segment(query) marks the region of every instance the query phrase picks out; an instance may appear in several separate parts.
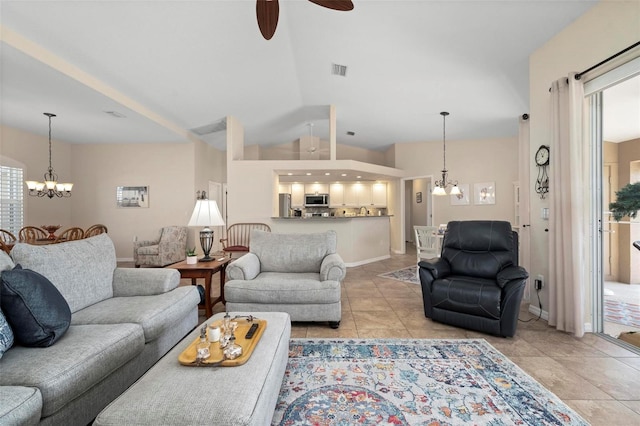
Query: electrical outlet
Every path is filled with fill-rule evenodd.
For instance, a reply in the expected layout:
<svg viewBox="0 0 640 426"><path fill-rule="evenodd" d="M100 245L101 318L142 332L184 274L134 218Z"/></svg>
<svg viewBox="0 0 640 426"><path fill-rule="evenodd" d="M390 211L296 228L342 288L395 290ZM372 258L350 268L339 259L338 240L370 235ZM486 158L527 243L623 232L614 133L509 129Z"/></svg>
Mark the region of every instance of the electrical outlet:
<svg viewBox="0 0 640 426"><path fill-rule="evenodd" d="M544 276L542 275L538 275L534 282L536 291L537 290L541 290L544 286Z"/></svg>

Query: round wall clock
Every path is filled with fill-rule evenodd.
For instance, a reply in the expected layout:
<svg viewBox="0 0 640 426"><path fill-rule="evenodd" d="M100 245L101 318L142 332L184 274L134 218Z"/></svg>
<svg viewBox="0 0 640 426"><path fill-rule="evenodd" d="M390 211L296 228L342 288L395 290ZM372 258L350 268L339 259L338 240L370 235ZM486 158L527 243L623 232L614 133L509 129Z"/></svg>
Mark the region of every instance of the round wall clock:
<svg viewBox="0 0 640 426"><path fill-rule="evenodd" d="M549 180L547 171L549 164L550 159L550 155L549 146L541 145L538 149L535 155L535 162L538 169L538 173L535 190L539 194L541 199L544 199L549 190Z"/></svg>

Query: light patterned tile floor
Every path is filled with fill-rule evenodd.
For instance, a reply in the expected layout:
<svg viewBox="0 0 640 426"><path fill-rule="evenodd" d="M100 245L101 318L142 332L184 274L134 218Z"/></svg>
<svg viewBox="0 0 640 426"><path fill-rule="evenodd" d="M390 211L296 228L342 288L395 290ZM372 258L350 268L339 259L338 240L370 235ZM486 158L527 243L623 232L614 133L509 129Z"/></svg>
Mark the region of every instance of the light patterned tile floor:
<svg viewBox="0 0 640 426"><path fill-rule="evenodd" d="M420 286L378 277L378 274L403 268L415 263L415 254L409 253L405 255L394 255L387 260L348 269L342 292L343 315L340 329L334 330L324 324L292 323L292 337L306 338L484 338L517 365L554 393L593 425L640 425L640 356L595 334L588 334L579 339L549 327L544 320L520 322L515 337L506 339L436 323L423 316ZM524 307L520 315L521 320L536 319ZM224 311L222 303L214 306L214 313ZM183 280L184 285L189 285L191 281ZM216 275L213 282L217 284L219 279ZM216 296L218 285L213 285Z"/></svg>

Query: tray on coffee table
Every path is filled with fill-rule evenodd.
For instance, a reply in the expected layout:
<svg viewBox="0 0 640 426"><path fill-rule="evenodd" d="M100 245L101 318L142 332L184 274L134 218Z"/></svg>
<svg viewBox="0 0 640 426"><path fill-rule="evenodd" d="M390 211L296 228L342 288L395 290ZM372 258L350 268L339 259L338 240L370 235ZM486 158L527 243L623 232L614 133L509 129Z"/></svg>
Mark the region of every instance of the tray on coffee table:
<svg viewBox="0 0 640 426"><path fill-rule="evenodd" d="M238 324L234 332L236 344L242 347L242 354L238 357L234 359L224 359L223 351L218 342L210 343L210 357L198 363L197 360L197 345L200 341L199 337L194 340L178 357L179 363L186 366L192 366L209 367L216 366L229 367L242 365L248 361L261 337L267 325L266 320L254 318L250 321L245 318L239 318L231 320ZM252 324L258 324L258 327L251 339L246 339L245 336ZM214 325L221 326L223 320L219 320L212 323Z"/></svg>

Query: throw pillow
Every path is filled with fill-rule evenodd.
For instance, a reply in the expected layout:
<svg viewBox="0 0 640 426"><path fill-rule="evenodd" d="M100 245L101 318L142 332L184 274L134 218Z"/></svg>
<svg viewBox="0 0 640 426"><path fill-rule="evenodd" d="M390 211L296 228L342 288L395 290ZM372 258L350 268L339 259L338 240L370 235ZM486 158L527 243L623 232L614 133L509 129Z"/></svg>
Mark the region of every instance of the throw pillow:
<svg viewBox="0 0 640 426"><path fill-rule="evenodd" d="M24 346L37 347L45 347L50 346L63 336L70 324L71 318L71 313L68 303L57 289L47 278L32 270L23 269L19 264L14 269L3 271L1 275L2 284L0 301L1 307L13 331L16 341Z"/></svg>
<svg viewBox="0 0 640 426"><path fill-rule="evenodd" d="M14 336L10 327L1 309L0 312L0 358L2 358L2 355L13 345L14 341Z"/></svg>

